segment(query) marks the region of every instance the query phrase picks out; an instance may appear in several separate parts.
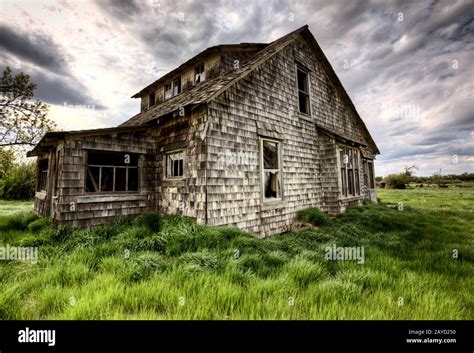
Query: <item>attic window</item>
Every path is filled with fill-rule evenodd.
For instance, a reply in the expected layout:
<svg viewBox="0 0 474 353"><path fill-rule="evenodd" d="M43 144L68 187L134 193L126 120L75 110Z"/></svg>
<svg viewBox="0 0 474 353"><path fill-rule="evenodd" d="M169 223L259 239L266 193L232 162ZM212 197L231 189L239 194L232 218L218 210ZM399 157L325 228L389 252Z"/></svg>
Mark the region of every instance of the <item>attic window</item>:
<svg viewBox="0 0 474 353"><path fill-rule="evenodd" d="M281 199L281 168L279 154L280 156L280 142L271 140L261 139L262 161L262 172L263 194L264 200L268 201Z"/></svg>
<svg viewBox="0 0 474 353"><path fill-rule="evenodd" d="M151 93L150 92L148 100L149 104L148 106L150 107L154 106L156 102L155 99L155 92Z"/></svg>
<svg viewBox="0 0 474 353"><path fill-rule="evenodd" d="M138 154L101 151L89 151L87 157L86 183L85 184L86 192L123 192L138 191L139 181Z"/></svg>
<svg viewBox="0 0 474 353"><path fill-rule="evenodd" d="M47 187L48 169L48 159L40 159L38 163L38 178L37 191L46 191Z"/></svg>
<svg viewBox="0 0 474 353"><path fill-rule="evenodd" d="M195 72L195 84L205 81L205 76L204 63L197 65L194 70Z"/></svg>
<svg viewBox="0 0 474 353"><path fill-rule="evenodd" d="M165 84L164 89L164 98L165 100L171 98L172 96L172 83L170 82L171 83Z"/></svg>
<svg viewBox="0 0 474 353"><path fill-rule="evenodd" d="M177 152L170 153L166 155L167 178L176 178L183 177L184 173L184 155L183 151L175 151Z"/></svg>
<svg viewBox="0 0 474 353"><path fill-rule="evenodd" d="M297 67L297 76L298 94L299 108L299 112L305 114L310 115L309 92L308 73Z"/></svg>
<svg viewBox="0 0 474 353"><path fill-rule="evenodd" d="M173 96L175 96L181 93L181 77L179 77L173 81Z"/></svg>

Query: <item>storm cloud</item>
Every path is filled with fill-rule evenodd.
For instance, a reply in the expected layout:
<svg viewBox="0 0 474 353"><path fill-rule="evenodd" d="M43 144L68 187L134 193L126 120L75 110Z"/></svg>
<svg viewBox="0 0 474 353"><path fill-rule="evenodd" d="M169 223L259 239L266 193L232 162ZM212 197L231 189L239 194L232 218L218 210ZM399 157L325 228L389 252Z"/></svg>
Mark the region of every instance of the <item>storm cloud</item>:
<svg viewBox="0 0 474 353"><path fill-rule="evenodd" d="M213 45L246 42L269 42L307 23L328 58L382 152L377 158L376 173L382 175L402 170L404 165L418 164L420 175L430 174L441 168L447 172L473 171L474 155L474 116L472 107L474 72L474 17L471 0L382 1L378 0L275 0L263 1L241 0L204 1L165 0L123 1L101 0L94 2L34 2L27 6L10 1L2 1L2 12L8 14L0 19L0 59L11 64L16 58L22 61L22 71L27 71L38 85L38 97L58 106L69 104L94 104L108 109L85 116L77 123L80 128L117 125L138 112L139 102L129 97L196 54ZM65 111L55 118L62 125ZM453 155L457 156L458 164L452 165Z"/></svg>

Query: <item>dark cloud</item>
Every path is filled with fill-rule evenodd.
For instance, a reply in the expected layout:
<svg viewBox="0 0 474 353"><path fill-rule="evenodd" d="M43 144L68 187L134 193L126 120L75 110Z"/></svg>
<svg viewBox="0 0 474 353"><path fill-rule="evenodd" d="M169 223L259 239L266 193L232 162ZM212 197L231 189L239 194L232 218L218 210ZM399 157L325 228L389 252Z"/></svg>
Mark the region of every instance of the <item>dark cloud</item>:
<svg viewBox="0 0 474 353"><path fill-rule="evenodd" d="M98 0L97 3L105 12L109 14L113 17L121 21L131 21L142 13L144 10L142 7L146 2L138 2L134 0ZM160 0L149 0L148 2L158 4L160 3Z"/></svg>
<svg viewBox="0 0 474 353"><path fill-rule="evenodd" d="M13 55L19 59L25 60L33 63L39 66L58 73L65 73L68 71L67 66L67 62L64 57L64 52L61 47L54 42L50 37L40 33L29 33L21 32L15 29L0 24L0 47L7 52Z"/></svg>

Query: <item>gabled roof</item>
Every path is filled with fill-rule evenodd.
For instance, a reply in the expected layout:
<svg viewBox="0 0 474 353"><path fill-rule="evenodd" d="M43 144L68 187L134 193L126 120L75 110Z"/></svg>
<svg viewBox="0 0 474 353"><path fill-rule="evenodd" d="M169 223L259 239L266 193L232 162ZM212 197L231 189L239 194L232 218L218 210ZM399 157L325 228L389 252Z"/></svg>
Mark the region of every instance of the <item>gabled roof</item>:
<svg viewBox="0 0 474 353"><path fill-rule="evenodd" d="M146 124L162 116L190 105L195 105L207 102L222 92L250 72L257 66L272 56L287 45L294 39L296 35L307 29L307 25L278 39L266 46L241 64L239 69L230 71L223 75L205 81L180 94L165 101L144 112L141 112L119 126L134 126Z"/></svg>
<svg viewBox="0 0 474 353"><path fill-rule="evenodd" d="M241 64L240 69L230 71L223 75L207 80L180 94L146 111L136 115L120 125L120 127L146 125L158 118L162 116L183 108L209 102L256 68L291 43L300 35L304 38L315 54L324 71L339 93L342 99L353 113L357 124L368 141L369 145L376 155L380 152L368 130L335 72L316 40L308 28L308 24L274 41L267 45Z"/></svg>
<svg viewBox="0 0 474 353"><path fill-rule="evenodd" d="M161 84L171 79L180 73L184 69L198 63L203 59L207 57L213 53L220 53L238 50L238 51L247 50L251 50L256 51L262 49L269 44L263 43L241 43L239 44L223 44L210 47L206 49L190 59L185 62L175 69L166 74L144 88L140 91L133 95L131 98L139 98L145 94L151 93L155 89Z"/></svg>

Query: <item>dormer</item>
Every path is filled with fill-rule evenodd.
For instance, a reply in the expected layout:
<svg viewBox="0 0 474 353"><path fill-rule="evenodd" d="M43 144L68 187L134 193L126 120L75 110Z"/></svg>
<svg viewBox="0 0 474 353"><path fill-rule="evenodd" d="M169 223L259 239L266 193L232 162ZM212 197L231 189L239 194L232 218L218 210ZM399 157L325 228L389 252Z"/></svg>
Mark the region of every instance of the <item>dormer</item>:
<svg viewBox="0 0 474 353"><path fill-rule="evenodd" d="M168 100L192 88L229 71L237 69L241 63L266 46L267 44L247 43L232 45L221 45L209 48L184 63L135 94L132 98L141 98L141 113Z"/></svg>

